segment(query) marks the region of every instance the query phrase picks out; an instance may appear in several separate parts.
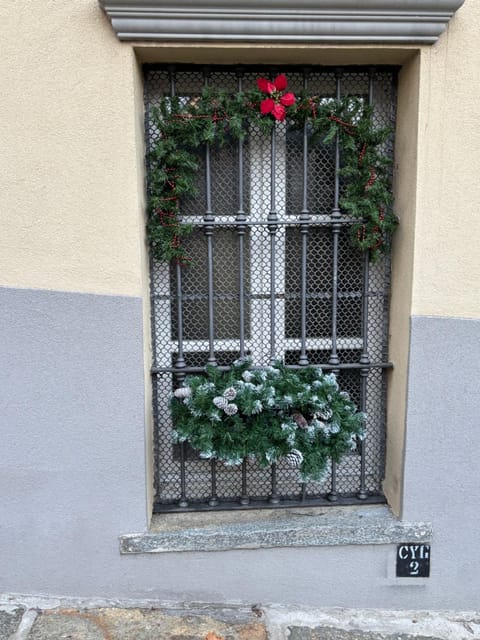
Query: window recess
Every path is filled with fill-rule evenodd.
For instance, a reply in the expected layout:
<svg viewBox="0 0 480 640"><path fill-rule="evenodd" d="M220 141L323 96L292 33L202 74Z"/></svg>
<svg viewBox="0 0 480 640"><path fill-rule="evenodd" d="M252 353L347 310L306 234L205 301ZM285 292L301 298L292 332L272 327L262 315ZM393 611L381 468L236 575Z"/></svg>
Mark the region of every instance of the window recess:
<svg viewBox="0 0 480 640"><path fill-rule="evenodd" d="M377 502L383 501L381 486L384 475L386 378L388 366L388 317L390 262L387 255L374 264L349 242L351 220L341 211L342 181L338 173L342 159L337 147L310 139L307 132L291 131L287 122L278 124L270 136L251 128L246 140L200 150L195 196L180 201L180 215L195 228L184 242L194 264L187 267L151 259L151 276L155 434L155 511L166 511ZM200 372L207 362L226 367L242 355L250 355L259 367L279 358L293 368L313 363L337 374L340 385L367 414L365 439L338 465L332 464L329 475L321 482L300 484L295 470L280 462L266 470L247 462L236 468L201 459L188 446L171 443L170 395L188 373ZM149 113L160 97L172 95L194 98L206 83L232 92L255 87L257 77L286 72L290 90L329 98L355 94L374 106L375 122L381 127L395 124L396 70L390 67L367 68L285 67L281 69L146 65L145 72L146 131L148 148L152 147L157 133ZM391 156L394 142L390 139L387 150Z"/></svg>

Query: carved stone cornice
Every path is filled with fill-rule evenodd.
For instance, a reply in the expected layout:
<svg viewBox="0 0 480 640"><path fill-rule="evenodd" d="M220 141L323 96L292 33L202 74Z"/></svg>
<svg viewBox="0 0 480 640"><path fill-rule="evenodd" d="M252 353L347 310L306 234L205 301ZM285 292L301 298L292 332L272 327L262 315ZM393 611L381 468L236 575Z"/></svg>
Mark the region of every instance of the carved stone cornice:
<svg viewBox="0 0 480 640"><path fill-rule="evenodd" d="M99 0L120 40L167 41L284 43L381 44L430 44L435 42L456 10L463 4L463 0L180 0Z"/></svg>

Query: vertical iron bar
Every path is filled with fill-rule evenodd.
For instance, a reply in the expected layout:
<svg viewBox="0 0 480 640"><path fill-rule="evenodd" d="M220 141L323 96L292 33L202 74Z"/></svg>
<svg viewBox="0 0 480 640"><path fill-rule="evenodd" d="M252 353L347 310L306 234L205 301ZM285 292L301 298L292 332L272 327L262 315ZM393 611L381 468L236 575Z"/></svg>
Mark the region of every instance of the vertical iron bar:
<svg viewBox="0 0 480 640"><path fill-rule="evenodd" d="M331 502L335 502L338 501L337 488L337 464L333 459L331 462L331 482L330 491L326 498Z"/></svg>
<svg viewBox="0 0 480 640"><path fill-rule="evenodd" d="M206 210L204 218L204 222L209 223L203 228L207 239L207 257L208 279L208 325L209 347L209 355L207 361L210 364L216 366L215 350L214 341L215 337L214 324L214 279L213 275L214 271L213 250L214 215L212 210L211 189L211 160L210 145L207 143L205 147L205 168L206 190ZM204 69L204 85L208 86L208 69Z"/></svg>
<svg viewBox="0 0 480 640"><path fill-rule="evenodd" d="M369 296L369 251L365 249L363 256L362 308L362 353L360 358L360 362L363 366L360 370L360 409L362 413L366 414L367 404L367 387L370 361L368 345L368 318ZM366 482L366 445L364 437L360 444L360 485L357 497L362 500L367 499ZM370 106L373 102L373 70L371 69L369 75L369 81L368 100ZM364 430L366 426L364 418Z"/></svg>
<svg viewBox="0 0 480 640"><path fill-rule="evenodd" d="M241 137L238 142L238 188L239 192L238 199L238 209L236 218L236 222L239 223L237 227L239 246L239 344L239 351L240 357L245 357L245 313L244 266L244 244L246 227L243 223L247 220L244 210L243 192L244 188L243 165L243 140ZM238 91L242 92L242 71L237 69L238 85Z"/></svg>
<svg viewBox="0 0 480 640"><path fill-rule="evenodd" d="M209 506L216 506L220 503L217 496L216 473L216 460L212 458L211 463L211 496L209 500Z"/></svg>
<svg viewBox="0 0 480 640"><path fill-rule="evenodd" d="M277 466L274 462L271 466L271 495L269 500L270 504L280 504L280 499L277 493Z"/></svg>
<svg viewBox="0 0 480 640"><path fill-rule="evenodd" d="M331 353L329 360L329 364L334 365L338 365L340 361L337 352L337 322L338 300L338 255L339 237L341 226L338 220L341 216L339 205L340 183L339 168L340 170L340 144L339 135L337 134L335 142L335 171L334 194L334 203L331 215L332 225L332 258L333 262L332 267L332 304L331 327L331 338L332 342ZM336 463L332 459L332 467L331 488L328 497L329 501L337 501L336 480L337 467ZM336 72L336 99L340 101L341 95L341 73L338 69ZM334 373L338 372L334 369Z"/></svg>
<svg viewBox="0 0 480 640"><path fill-rule="evenodd" d="M338 221L341 216L339 205L340 177L339 175L340 163L340 141L337 133L335 144L335 172L334 195L334 203L331 215L332 225L333 258L332 293L331 339L332 343L331 353L328 364L335 365L339 364L339 360L337 352L337 318L338 296L338 253L339 237L341 226ZM338 101L341 96L341 72L337 70L336 75L336 97Z"/></svg>
<svg viewBox="0 0 480 640"><path fill-rule="evenodd" d="M177 357L175 363L175 375L178 383L181 385L185 377L184 371L186 364L184 359L183 342L183 326L182 287L182 269L181 265L178 261L176 265L177 303L177 334L178 348ZM188 501L186 495L186 470L185 463L186 459L185 442L180 443L180 483L181 493L178 505L183 508L188 507ZM170 76L170 89L172 98L175 94L175 73L174 68L170 68L169 72Z"/></svg>
<svg viewBox="0 0 480 640"><path fill-rule="evenodd" d="M248 494L247 479L247 461L245 458L242 463L242 489L241 493L240 504L244 505L248 505L250 503L250 499Z"/></svg>
<svg viewBox="0 0 480 640"><path fill-rule="evenodd" d="M276 241L276 235L278 218L276 208L276 185L275 181L276 175L276 126L274 122L272 127L271 138L271 187L270 210L267 220L270 237L270 362L273 364L276 354L276 341L275 337L276 315L275 303L276 291L275 275Z"/></svg>
<svg viewBox="0 0 480 640"><path fill-rule="evenodd" d="M303 482L301 484L301 493L300 498L302 502L305 502L306 498L306 495L307 483Z"/></svg>
<svg viewBox="0 0 480 640"><path fill-rule="evenodd" d="M154 432L153 436L154 444L154 489L155 493L160 492L159 463L160 451L159 414L158 407L159 395L158 391L159 385L160 375L156 374L152 376L152 396L153 416ZM151 333L153 360L152 365L156 368L158 351L156 323L157 313L157 306L155 296L154 262L152 252L149 252L149 272L151 277L150 292L150 311ZM152 144L150 128L151 120L150 122L151 107L149 97L150 84L145 76L144 91L144 100L146 108L146 115L144 123L144 128L146 147L150 151ZM147 174L150 175L151 166L147 156ZM151 196L150 185L147 184L147 196L149 200Z"/></svg>
<svg viewBox="0 0 480 640"><path fill-rule="evenodd" d="M214 340L215 336L214 327L214 304L213 255L213 244L214 218L212 210L211 189L211 163L210 146L207 142L205 149L206 210L204 218L204 221L210 223L204 229L207 240L207 258L208 280L208 325L209 347L209 355L207 360L209 364L216 365L216 361L214 347ZM216 490L216 460L211 460L210 470L211 472L211 496L209 502L209 506L218 506L218 500ZM204 83L206 87L208 83L208 69L204 69Z"/></svg>
<svg viewBox="0 0 480 640"><path fill-rule="evenodd" d="M177 263L176 267L177 279L177 313L178 335L178 352L175 364L177 381L181 384L185 377L183 370L186 366L183 353L183 325L182 302L181 265ZM183 441L180 446L180 458L181 480L181 493L179 506L183 508L189 505L186 495L186 473L185 462L186 458L185 445Z"/></svg>
<svg viewBox="0 0 480 640"><path fill-rule="evenodd" d="M244 224L238 224L239 252L239 319L240 325L239 329L240 349L240 357L245 357L245 337L244 276L244 241L246 228ZM237 223L242 223L246 221L246 216L244 210L243 191L244 187L243 182L243 140L241 137L238 142L238 186L239 192L238 209L236 219ZM245 506L250 503L250 499L248 495L247 480L247 461L245 458L242 463L242 483L240 503ZM238 91L241 92L243 88L242 83L242 71L237 69L238 87Z"/></svg>
<svg viewBox="0 0 480 640"><path fill-rule="evenodd" d="M307 326L307 257L309 224L300 224L300 229L302 246L301 261L301 349L298 363L302 366L308 365L308 358L306 354ZM303 196L302 211L299 218L301 223L309 221L311 217L308 208L308 126L306 121L303 128ZM308 75L308 71L304 71L304 90L307 91Z"/></svg>

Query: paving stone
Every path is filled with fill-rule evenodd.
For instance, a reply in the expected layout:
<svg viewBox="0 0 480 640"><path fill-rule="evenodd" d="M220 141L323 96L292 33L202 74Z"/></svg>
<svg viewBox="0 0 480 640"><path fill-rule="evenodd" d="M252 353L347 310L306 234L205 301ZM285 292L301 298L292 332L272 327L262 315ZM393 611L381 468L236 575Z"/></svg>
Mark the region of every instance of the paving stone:
<svg viewBox="0 0 480 640"><path fill-rule="evenodd" d="M9 636L15 632L17 628L22 616L24 612L24 608L19 608L11 610L0 610L0 640L8 640Z"/></svg>
<svg viewBox="0 0 480 640"><path fill-rule="evenodd" d="M29 635L27 640L59 640L63 639L74 640L104 640L110 638L100 626L96 617L89 612L73 611L65 612L52 612L48 611L43 613L37 618Z"/></svg>
<svg viewBox="0 0 480 640"><path fill-rule="evenodd" d="M289 627L289 633L288 640L442 640L437 637L420 635L402 634L404 633L382 634L362 631L337 629L330 627L322 627L313 628L301 627Z"/></svg>
<svg viewBox="0 0 480 640"><path fill-rule="evenodd" d="M29 640L173 640L205 640L207 634L212 633L225 640L268 640L264 624L251 612L251 618L226 622L223 614L215 615L216 611L193 614L184 611L182 615L162 610L132 609L111 608L92 610L56 610L45 612L37 619L29 636Z"/></svg>

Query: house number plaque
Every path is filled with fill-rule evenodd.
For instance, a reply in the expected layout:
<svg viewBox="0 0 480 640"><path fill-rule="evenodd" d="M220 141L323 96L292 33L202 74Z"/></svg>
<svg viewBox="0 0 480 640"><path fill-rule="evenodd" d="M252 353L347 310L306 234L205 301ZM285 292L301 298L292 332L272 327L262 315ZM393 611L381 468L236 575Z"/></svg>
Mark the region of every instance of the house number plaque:
<svg viewBox="0 0 480 640"><path fill-rule="evenodd" d="M430 545L422 544L414 544L406 543L397 546L396 567L396 577L420 577L422 578L429 577L430 571Z"/></svg>

